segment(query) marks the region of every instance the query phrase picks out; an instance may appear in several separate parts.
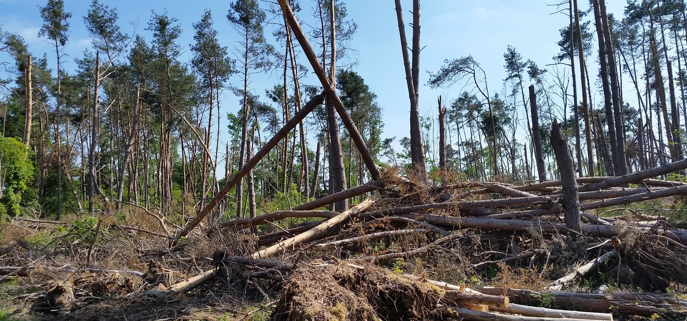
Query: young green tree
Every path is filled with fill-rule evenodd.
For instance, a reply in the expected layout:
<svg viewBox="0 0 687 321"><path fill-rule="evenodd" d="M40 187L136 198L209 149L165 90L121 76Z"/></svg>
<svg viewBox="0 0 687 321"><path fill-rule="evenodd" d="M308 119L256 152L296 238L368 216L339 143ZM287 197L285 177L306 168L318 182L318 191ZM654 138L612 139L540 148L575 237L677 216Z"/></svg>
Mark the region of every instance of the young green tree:
<svg viewBox="0 0 687 321"><path fill-rule="evenodd" d="M54 151L57 153L57 186L58 184L56 217L59 221L61 217L62 197L62 166L60 133L61 113L61 90L60 86L61 82L61 58L60 49L66 45L67 39L67 33L69 26L68 20L72 15L64 10L64 0L49 0L45 7L40 8L40 13L44 23L39 32L39 37L45 37L53 42L57 64L57 81L56 104L55 145Z"/></svg>
<svg viewBox="0 0 687 321"><path fill-rule="evenodd" d="M3 206L6 212L15 216L20 215L20 205L22 194L26 189L32 178L33 172L33 166L26 152L26 147L22 142L10 137L0 137L0 206Z"/></svg>

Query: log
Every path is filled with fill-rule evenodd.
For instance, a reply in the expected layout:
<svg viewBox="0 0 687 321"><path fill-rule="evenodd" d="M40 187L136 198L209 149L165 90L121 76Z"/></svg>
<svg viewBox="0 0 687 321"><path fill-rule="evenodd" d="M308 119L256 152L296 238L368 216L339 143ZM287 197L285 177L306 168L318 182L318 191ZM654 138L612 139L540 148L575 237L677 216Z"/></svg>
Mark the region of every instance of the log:
<svg viewBox="0 0 687 321"><path fill-rule="evenodd" d="M180 231L175 238L175 244L180 238L185 236L203 220L238 182L244 176L275 146L315 108L324 101L324 94L320 94L312 98L300 111L299 111L276 133L274 137L263 146L225 185L213 199L199 212L197 216Z"/></svg>
<svg viewBox="0 0 687 321"><path fill-rule="evenodd" d="M492 183L481 183L482 187L501 194L506 196L515 197L537 197L536 195L532 194L509 187L503 185Z"/></svg>
<svg viewBox="0 0 687 321"><path fill-rule="evenodd" d="M536 203L548 203L551 199L545 196L539 196L535 197L526 197L510 199L501 199L477 201L465 201L437 203L387 209L368 212L360 215L361 218L380 217L390 215L394 215L432 210L445 209L458 209L462 210L480 208L499 208L517 206L532 206Z"/></svg>
<svg viewBox="0 0 687 321"><path fill-rule="evenodd" d="M620 186L640 181L644 179L651 178L677 171L687 168L687 158L682 160L657 167L618 177L611 177L599 182L586 185L579 188L580 191L590 191L607 188L609 187Z"/></svg>
<svg viewBox="0 0 687 321"><path fill-rule="evenodd" d="M456 234L452 234L441 238L431 243L415 249L409 251L403 252L390 253L377 255L368 256L359 258L355 258L355 260L367 261L368 260L379 260L395 258L407 256L416 254L424 252L428 250L434 246L436 246L441 243L452 239L462 237L462 235Z"/></svg>
<svg viewBox="0 0 687 321"><path fill-rule="evenodd" d="M563 192L562 196L563 198L564 217L565 225L572 230L579 231L581 222L578 192L577 184L575 178L575 170L566 137L563 134L557 121L554 118L550 135L550 140L555 153L556 159L560 173ZM593 172L588 174L592 176ZM591 169L594 166L590 165Z"/></svg>
<svg viewBox="0 0 687 321"><path fill-rule="evenodd" d="M544 232L553 232L566 233L568 230L565 226L545 221L510 220L487 218L468 218L448 217L426 214L405 214L400 216L431 223L436 225L451 226L454 228L476 228L500 230L521 231L525 231L530 228L534 227ZM603 237L609 237L616 236L624 230L634 230L640 232L654 233L654 229L650 227L626 227L620 228L616 226L581 224L581 230L582 232ZM666 229L667 236L676 241L687 244L687 231L678 229Z"/></svg>
<svg viewBox="0 0 687 321"><path fill-rule="evenodd" d="M553 309L541 307L535 307L524 305L511 303L507 308L494 306L489 306L490 310L509 313L512 314L519 314L525 316L556 318L575 319L597 320L612 321L614 316L610 313L587 312L581 311L574 311L557 309Z"/></svg>
<svg viewBox="0 0 687 321"><path fill-rule="evenodd" d="M291 247L311 239L348 219L352 215L354 215L368 208L373 202L368 199L348 210L343 212L332 218L327 220L307 231L286 240L280 242L267 248L254 253L251 257L254 258L264 258L274 254L286 248Z"/></svg>
<svg viewBox="0 0 687 321"><path fill-rule="evenodd" d="M422 227L426 229L430 229L442 235L443 236L447 236L451 234L451 233L440 228L436 226L423 222L418 221L403 217L395 216L387 217L376 219L363 223L363 227L367 226L371 224L376 224L380 222L401 222L410 224L414 224Z"/></svg>
<svg viewBox="0 0 687 321"><path fill-rule="evenodd" d="M518 316L498 314L471 310L467 308L455 307L451 307L452 313L448 315L455 317L459 317L463 320L486 321L564 321L588 321L591 319L582 319L570 318L562 319L558 317L536 317Z"/></svg>
<svg viewBox="0 0 687 321"><path fill-rule="evenodd" d="M687 304L666 294L646 293L612 293L598 294L561 292L557 291L541 292L519 289L511 289L488 287L483 287L477 291L487 294L508 296L513 303L531 305L541 305L543 297L552 300L554 305L562 309L578 310L583 309L589 312L600 312L604 313L613 312L651 317L654 313L659 312L663 315L687 317Z"/></svg>
<svg viewBox="0 0 687 321"><path fill-rule="evenodd" d="M220 227L223 229L229 228L240 229L256 226L288 218L331 218L337 215L337 212L329 211L313 211L304 210L300 211L296 210L288 210L286 211L280 211L268 213L251 218L239 219L228 221L220 223Z"/></svg>
<svg viewBox="0 0 687 321"><path fill-rule="evenodd" d="M369 150L366 145L365 141L347 112L343 104L329 80L326 73L320 64L316 54L310 45L287 0L278 0L278 1L286 19L307 58L313 68L314 72L320 81L329 99L333 104L343 123L348 131L351 138L354 142L364 161L369 172L374 180L379 180L381 177L379 171Z"/></svg>
<svg viewBox="0 0 687 321"><path fill-rule="evenodd" d="M385 237L395 236L408 234L421 233L426 233L432 230L420 229L408 229L406 230L399 230L385 231L373 233L351 238L340 240L317 244L315 247L322 249L334 248L343 244L360 242Z"/></svg>
<svg viewBox="0 0 687 321"><path fill-rule="evenodd" d="M343 200L357 196L376 190L384 188L385 185L384 180L380 179L375 181L352 188L336 193L332 194L310 202L294 207L293 210L311 210L334 203L338 201Z"/></svg>
<svg viewBox="0 0 687 321"><path fill-rule="evenodd" d="M572 272L556 280L549 286L547 290L551 290L556 291L560 290L566 285L573 281L579 276L585 276L591 271L595 269L600 265L605 263L609 259L617 255L617 251L609 251L597 258L577 268Z"/></svg>
<svg viewBox="0 0 687 321"><path fill-rule="evenodd" d="M277 232L260 236L256 244L260 247L270 245L283 239L283 238L299 234L312 228L320 224L322 222L311 222L307 223L303 223L287 229Z"/></svg>
<svg viewBox="0 0 687 321"><path fill-rule="evenodd" d="M15 274L15 273L20 276L24 276L28 275L26 271L35 269L46 270L56 272L64 272L68 273L77 272L104 273L108 273L131 274L141 277L145 274L139 271L131 270L110 270L94 268L74 268L69 266L59 267L53 267L41 265L29 265L22 267L14 267L10 266L0 267L0 275Z"/></svg>
<svg viewBox="0 0 687 321"><path fill-rule="evenodd" d="M665 197L677 195L687 195L687 186L681 186L679 187L666 188L656 191L650 191L643 193L636 194L628 196L624 196L600 201L580 204L580 208L583 210L593 209L598 208L619 205Z"/></svg>
<svg viewBox="0 0 687 321"><path fill-rule="evenodd" d="M481 304L485 304L490 306L494 306L507 308L509 305L509 301L508 297L503 296L489 295L482 294L478 292L465 293L460 290L447 290L445 296L445 298L452 301L456 301L462 304L476 305Z"/></svg>

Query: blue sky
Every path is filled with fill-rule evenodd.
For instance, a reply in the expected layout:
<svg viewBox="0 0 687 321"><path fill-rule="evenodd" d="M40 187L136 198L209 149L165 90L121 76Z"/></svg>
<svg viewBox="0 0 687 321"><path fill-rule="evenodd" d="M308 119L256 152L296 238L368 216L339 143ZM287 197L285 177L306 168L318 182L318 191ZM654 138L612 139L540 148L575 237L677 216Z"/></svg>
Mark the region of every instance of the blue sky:
<svg viewBox="0 0 687 321"><path fill-rule="evenodd" d="M437 71L444 60L472 55L486 71L492 95L503 91L503 55L508 45L515 47L525 60L530 59L536 62L540 68L552 69L546 65L553 62L551 57L558 52L559 29L568 24L568 16L561 14L551 14L558 9L545 0L493 0L477 1L455 0L428 0L422 2L422 37L420 107L421 114L436 116L436 99L441 94L447 103L457 97L462 87L433 90L426 86L429 71ZM409 105L401 54L394 2L390 0L346 1L349 16L358 24L358 31L350 45L354 51L349 58L359 62L354 70L360 74L378 98L378 103L383 109L385 128L383 137L408 137L409 127ZM231 1L130 1L100 1L118 10L122 31L128 34L141 34L148 40L152 37L145 29L152 10L159 12L167 11L170 16L178 19L183 31L180 43L185 50L182 60L190 61L189 45L192 41L192 23L198 21L206 8L211 9L221 43L231 47L236 37L225 17ZM28 0L0 0L0 24L3 30L24 36L34 57L46 53L54 69L54 54L49 44L37 35L42 24L38 7L45 5L46 1ZM65 67L68 71L75 66L73 60L82 56L82 52L91 46L82 18L89 8L91 0L65 0L65 9L72 13L68 44L64 51L67 55ZM264 90L280 82L278 72L271 75L257 75L250 84L253 91L264 97ZM223 114L237 111L239 98L227 93L223 99ZM607 0L608 12L622 17L624 1ZM307 22L314 0L301 0L303 20ZM404 0L405 22L409 24L412 1ZM579 1L580 9L585 11L589 5L588 1ZM0 54L0 61L8 61L11 57ZM596 71L593 58L589 62L589 67ZM263 8L272 5L267 2L260 2ZM307 83L315 84L315 78L311 77ZM239 83L239 77L235 76L232 81ZM273 42L271 32L265 34Z"/></svg>

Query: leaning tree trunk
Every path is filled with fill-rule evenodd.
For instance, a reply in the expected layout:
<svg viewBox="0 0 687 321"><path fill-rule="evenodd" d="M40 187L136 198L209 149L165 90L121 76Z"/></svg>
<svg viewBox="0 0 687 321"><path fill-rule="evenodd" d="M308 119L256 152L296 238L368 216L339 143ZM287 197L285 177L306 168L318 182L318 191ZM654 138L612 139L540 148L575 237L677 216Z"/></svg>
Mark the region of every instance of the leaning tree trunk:
<svg viewBox="0 0 687 321"><path fill-rule="evenodd" d="M555 119L552 125L550 138L556 157L561 176L561 181L563 192L563 207L565 211L564 219L566 227L576 231L580 231L580 211L577 185L574 173L574 165L568 147L567 140L560 129L558 122Z"/></svg>
<svg viewBox="0 0 687 321"><path fill-rule="evenodd" d="M532 127L531 129L533 136L535 146L536 158L536 162L539 180L543 182L546 180L546 169L544 161L543 153L542 144L541 138L539 130L538 111L536 101L535 87L532 84L529 88L529 95L531 111L532 123Z"/></svg>

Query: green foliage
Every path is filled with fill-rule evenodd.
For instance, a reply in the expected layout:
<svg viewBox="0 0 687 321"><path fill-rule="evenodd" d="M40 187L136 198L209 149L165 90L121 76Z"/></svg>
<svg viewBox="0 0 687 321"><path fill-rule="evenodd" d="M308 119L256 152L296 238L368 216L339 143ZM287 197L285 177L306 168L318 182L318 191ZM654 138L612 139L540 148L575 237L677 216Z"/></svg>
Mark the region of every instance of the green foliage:
<svg viewBox="0 0 687 321"><path fill-rule="evenodd" d="M67 239L72 242L78 239L88 244L92 243L96 235L98 220L97 218L90 216L85 216L84 218L74 221L67 229ZM102 228L101 233L105 232Z"/></svg>
<svg viewBox="0 0 687 321"><path fill-rule="evenodd" d="M40 13L44 23L39 32L39 37L46 37L49 39L54 41L57 46L57 44L64 46L67 40L67 31L69 27L68 19L73 15L64 11L64 0L49 0L45 7L40 8Z"/></svg>
<svg viewBox="0 0 687 321"><path fill-rule="evenodd" d="M33 165L27 156L26 146L22 143L13 138L4 137L0 139L0 176L2 180L0 182L4 189L2 198L0 198L0 203L4 205L6 212L12 216L16 216L20 214L20 205L22 194L27 188L27 183L32 179L33 173Z"/></svg>
<svg viewBox="0 0 687 321"><path fill-rule="evenodd" d="M541 307L550 308L555 308L555 295L552 293L546 292L544 293L536 294L532 294L532 296L540 300L541 300Z"/></svg>

